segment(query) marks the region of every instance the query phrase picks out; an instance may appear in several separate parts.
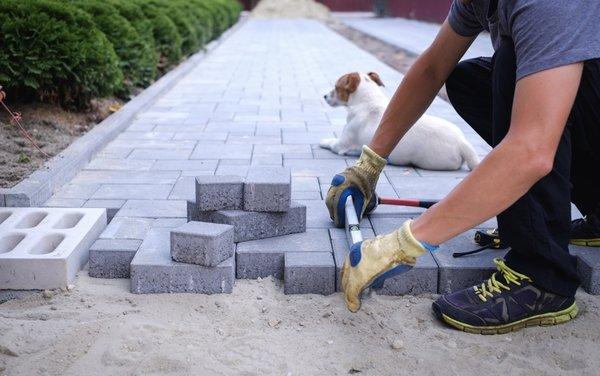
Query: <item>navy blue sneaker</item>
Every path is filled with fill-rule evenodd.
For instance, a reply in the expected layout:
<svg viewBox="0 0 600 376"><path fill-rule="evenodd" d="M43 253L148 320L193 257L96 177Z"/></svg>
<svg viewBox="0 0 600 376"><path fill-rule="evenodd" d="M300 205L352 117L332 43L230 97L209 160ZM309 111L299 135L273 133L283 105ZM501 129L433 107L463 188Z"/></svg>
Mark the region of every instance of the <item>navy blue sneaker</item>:
<svg viewBox="0 0 600 376"><path fill-rule="evenodd" d="M500 259L493 259L498 269L488 280L479 285L449 294L443 295L434 302L432 306L435 315L445 323L455 328L466 332L480 334L500 334L518 330L528 326L544 326L560 324L568 321L576 317L578 309L574 296L566 297L548 292L535 285L529 277L511 269Z"/></svg>
<svg viewBox="0 0 600 376"><path fill-rule="evenodd" d="M582 246L595 247L600 247L600 217L598 213L592 213L583 218L577 219L572 221L571 230L571 244Z"/></svg>

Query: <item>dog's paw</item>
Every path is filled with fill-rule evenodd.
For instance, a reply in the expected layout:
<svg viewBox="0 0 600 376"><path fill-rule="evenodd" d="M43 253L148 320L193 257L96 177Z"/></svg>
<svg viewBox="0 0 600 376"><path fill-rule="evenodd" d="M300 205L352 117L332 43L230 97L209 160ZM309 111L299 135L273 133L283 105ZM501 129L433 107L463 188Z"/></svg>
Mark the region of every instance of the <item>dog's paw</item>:
<svg viewBox="0 0 600 376"><path fill-rule="evenodd" d="M336 143L337 139L333 138L325 138L327 139L322 139L319 144L320 147L322 148L331 150L333 146Z"/></svg>

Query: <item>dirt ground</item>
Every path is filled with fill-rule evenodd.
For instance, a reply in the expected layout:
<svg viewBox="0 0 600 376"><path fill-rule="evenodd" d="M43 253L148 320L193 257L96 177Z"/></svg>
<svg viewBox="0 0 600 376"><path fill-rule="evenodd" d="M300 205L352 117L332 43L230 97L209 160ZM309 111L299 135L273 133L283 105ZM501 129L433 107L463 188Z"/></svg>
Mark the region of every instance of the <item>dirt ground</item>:
<svg viewBox="0 0 600 376"><path fill-rule="evenodd" d="M14 112L20 112L22 116L21 123L43 151L51 157L59 153L67 147L71 142L85 133L111 113L110 107L114 105L118 108L121 103L113 99L95 100L88 112L68 112L57 106L44 104L8 104L10 109ZM4 108L0 108L0 188L9 188L15 185L31 173L43 165L46 159L21 132L16 124L12 123Z"/></svg>
<svg viewBox="0 0 600 376"><path fill-rule="evenodd" d="M20 300L12 300L0 305L0 375L130 375L166 374L189 375L343 375L347 374L388 375L416 374L425 375L597 375L600 364L600 298L581 293L577 296L582 312L576 320L560 326L528 328L519 332L495 336L470 335L444 327L432 317L430 306L434 296L372 297L365 302L361 311L355 315L345 310L340 293L324 297L313 295L289 296L283 295L281 283L270 278L256 281L238 280L231 295L162 294L156 295L130 295L128 280L92 279L83 270L78 277L73 290L44 296L40 292Z"/></svg>

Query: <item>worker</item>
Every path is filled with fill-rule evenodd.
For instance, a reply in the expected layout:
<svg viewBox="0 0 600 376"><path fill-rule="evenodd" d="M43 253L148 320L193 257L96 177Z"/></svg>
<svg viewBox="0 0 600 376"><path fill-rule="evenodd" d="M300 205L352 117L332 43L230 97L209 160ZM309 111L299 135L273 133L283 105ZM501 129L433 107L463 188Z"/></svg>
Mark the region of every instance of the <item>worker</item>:
<svg viewBox="0 0 600 376"><path fill-rule="evenodd" d="M449 15L432 44L416 61L407 73L392 99L370 144L364 147L356 164L334 177L325 202L337 226L344 226L343 202L351 194L361 216L373 197L376 184L391 151L431 103L445 82L451 104L463 118L494 149L445 198L412 221L408 221L398 230L353 246L343 266L342 283L346 305L353 313L361 308L360 292L412 264L426 251L435 251L440 244L496 215L501 237L511 248L504 259L494 259L498 271L480 284L441 296L432 304L435 315L449 325L468 332L486 334L503 333L530 325L560 324L574 318L579 311L574 296L579 284L575 258L569 254L568 246L572 230L579 237L598 237L599 193L594 183L600 169L600 1L594 0L505 0L453 0ZM493 57L459 61L478 34L489 30L495 51ZM587 218L572 224L570 214L571 197Z"/></svg>

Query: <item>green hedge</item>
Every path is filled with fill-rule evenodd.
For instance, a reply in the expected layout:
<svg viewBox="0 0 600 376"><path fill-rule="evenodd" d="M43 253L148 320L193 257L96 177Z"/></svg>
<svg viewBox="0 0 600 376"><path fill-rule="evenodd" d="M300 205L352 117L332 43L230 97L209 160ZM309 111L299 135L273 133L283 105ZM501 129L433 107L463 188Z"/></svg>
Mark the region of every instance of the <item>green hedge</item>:
<svg viewBox="0 0 600 376"><path fill-rule="evenodd" d="M134 87L145 87L168 68L177 64L184 57L196 52L238 20L242 5L236 0L0 0L0 84L8 91L10 100L30 101L35 100L61 104L66 107L82 108L87 106L91 98L114 95L126 96Z"/></svg>
<svg viewBox="0 0 600 376"><path fill-rule="evenodd" d="M114 7L103 0L71 0L71 3L91 16L98 29L104 33L112 44L115 52L119 59L119 64L124 76L124 83L121 94L125 95L130 92L133 87L137 86L141 86L145 83L151 82L156 75L156 65L155 52L142 38L137 31L127 19L120 15L119 11Z"/></svg>

